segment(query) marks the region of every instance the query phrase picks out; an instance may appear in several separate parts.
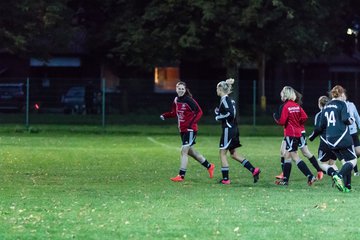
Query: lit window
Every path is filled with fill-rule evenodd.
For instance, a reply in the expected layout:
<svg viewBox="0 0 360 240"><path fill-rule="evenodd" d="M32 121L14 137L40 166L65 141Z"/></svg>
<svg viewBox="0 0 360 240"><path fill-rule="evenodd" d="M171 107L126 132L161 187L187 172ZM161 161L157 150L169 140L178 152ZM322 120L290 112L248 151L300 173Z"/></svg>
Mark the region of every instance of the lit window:
<svg viewBox="0 0 360 240"><path fill-rule="evenodd" d="M174 92L176 88L176 83L181 80L180 79L179 68L177 67L157 67L156 66L154 75L155 85L155 92L160 92L158 93L165 92Z"/></svg>

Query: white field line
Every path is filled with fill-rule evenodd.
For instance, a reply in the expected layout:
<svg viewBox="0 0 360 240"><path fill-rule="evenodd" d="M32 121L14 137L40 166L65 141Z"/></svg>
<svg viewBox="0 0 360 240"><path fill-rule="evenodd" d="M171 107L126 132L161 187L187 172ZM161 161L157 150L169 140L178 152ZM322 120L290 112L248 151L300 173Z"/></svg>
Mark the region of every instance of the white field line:
<svg viewBox="0 0 360 240"><path fill-rule="evenodd" d="M151 137L147 137L148 140L153 143L161 146L166 148L179 150L179 148L177 147L171 146L167 144L160 142Z"/></svg>

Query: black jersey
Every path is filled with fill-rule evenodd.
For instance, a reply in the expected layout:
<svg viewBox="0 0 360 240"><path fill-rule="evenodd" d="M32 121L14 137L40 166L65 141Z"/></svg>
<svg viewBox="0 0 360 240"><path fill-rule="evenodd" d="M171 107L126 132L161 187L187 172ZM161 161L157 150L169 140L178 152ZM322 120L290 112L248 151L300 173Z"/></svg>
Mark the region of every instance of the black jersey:
<svg viewBox="0 0 360 240"><path fill-rule="evenodd" d="M350 116L347 111L347 107L345 102L340 100L332 100L325 105L320 118L319 128L320 132L326 130L326 141L328 145L331 149L339 149L348 147L352 145L352 139L350 135L348 125L351 125Z"/></svg>
<svg viewBox="0 0 360 240"><path fill-rule="evenodd" d="M222 122L222 128L232 128L237 127L236 111L235 102L235 101L230 98L226 95L222 97L221 98L219 107L219 111L217 115L216 119Z"/></svg>
<svg viewBox="0 0 360 240"><path fill-rule="evenodd" d="M309 137L310 140L313 141L313 139L319 135L320 135L320 147L325 147L326 144L327 146L326 135L326 129L321 129L320 126L321 120L322 110L315 115L314 122L314 130Z"/></svg>

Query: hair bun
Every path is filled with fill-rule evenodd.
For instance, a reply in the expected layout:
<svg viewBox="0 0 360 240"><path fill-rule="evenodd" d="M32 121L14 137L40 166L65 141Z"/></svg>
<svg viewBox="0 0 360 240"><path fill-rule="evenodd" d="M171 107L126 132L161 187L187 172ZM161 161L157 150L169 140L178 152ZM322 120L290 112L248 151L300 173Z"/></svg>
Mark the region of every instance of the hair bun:
<svg viewBox="0 0 360 240"><path fill-rule="evenodd" d="M225 81L227 84L233 84L235 80L232 78L230 78Z"/></svg>

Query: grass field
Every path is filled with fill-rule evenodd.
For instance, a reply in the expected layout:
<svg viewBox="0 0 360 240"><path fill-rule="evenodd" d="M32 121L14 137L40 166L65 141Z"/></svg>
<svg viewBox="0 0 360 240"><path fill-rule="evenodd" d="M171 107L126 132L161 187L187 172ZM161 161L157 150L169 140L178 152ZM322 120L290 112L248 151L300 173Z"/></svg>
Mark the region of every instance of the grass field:
<svg viewBox="0 0 360 240"><path fill-rule="evenodd" d="M203 126L197 140L196 149L217 165L214 179L209 179L206 170L195 161L190 160L185 183L174 183L168 179L178 174L180 140L175 126L130 126L101 130L89 127L55 127L39 126L32 134L15 127L0 128L1 157L0 166L0 239L338 239L359 239L359 178L353 178L353 192L345 194L331 187L331 179L326 176L312 187L307 186L306 179L294 165L289 187L274 185L274 176L279 173L279 150L281 139L281 128L277 128L279 135L271 137L272 127L264 127L257 129L240 127L245 136L240 136L243 147L238 150L262 170L260 181L253 185L251 173L234 161L230 162L231 185L225 186L217 183L221 176L218 157L219 126ZM314 154L317 148L317 141L309 146ZM313 171L309 162L304 160Z"/></svg>

